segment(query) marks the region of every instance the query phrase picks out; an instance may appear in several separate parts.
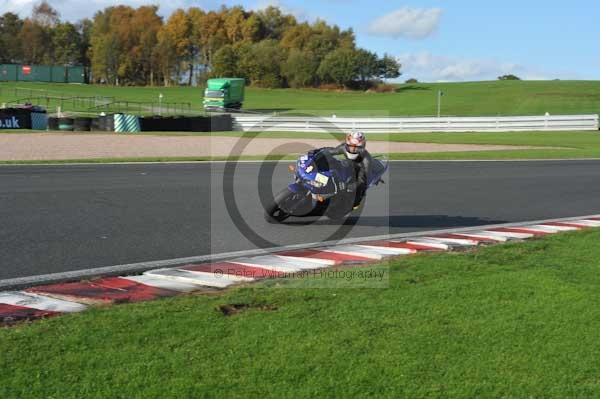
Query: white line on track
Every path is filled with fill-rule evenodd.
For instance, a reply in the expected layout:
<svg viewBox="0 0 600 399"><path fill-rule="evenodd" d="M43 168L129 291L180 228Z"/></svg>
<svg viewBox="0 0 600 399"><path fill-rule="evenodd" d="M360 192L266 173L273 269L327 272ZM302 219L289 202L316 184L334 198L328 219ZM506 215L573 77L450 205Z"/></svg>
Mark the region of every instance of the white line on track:
<svg viewBox="0 0 600 399"><path fill-rule="evenodd" d="M81 162L73 163L69 162L43 163L31 163L27 161L26 163L0 163L0 167L21 166L104 166L127 165L147 165L170 164L222 164L230 162L243 163L275 163L279 162L284 163L296 161L294 159L286 160L238 160L234 161L218 160L196 161L168 161L164 162L160 161L152 162L145 161L141 162ZM392 163L409 163L413 162L424 163L428 163L432 162L439 163L484 163L498 162L502 163L521 162L567 162L590 161L600 161L600 158L552 158L550 159L479 159L439 160L433 159L429 160L425 159L412 160L408 159L398 160L386 160Z"/></svg>
<svg viewBox="0 0 600 399"><path fill-rule="evenodd" d="M66 272L0 280L0 290L17 289L37 285L84 279L103 276L117 276L127 274L141 273L149 270L184 265L190 263L205 263L229 260L236 258L270 254L274 252L322 247L363 243L367 241L389 240L407 238L417 240L421 237L444 234L465 233L488 230L501 227L517 227L535 224L542 224L554 222L565 222L600 217L600 215L588 215L582 216L491 225L484 225L459 228L411 232L387 235L365 237L349 238L338 241L321 242L290 245L265 249L257 249L222 253L209 255L144 262L78 270Z"/></svg>

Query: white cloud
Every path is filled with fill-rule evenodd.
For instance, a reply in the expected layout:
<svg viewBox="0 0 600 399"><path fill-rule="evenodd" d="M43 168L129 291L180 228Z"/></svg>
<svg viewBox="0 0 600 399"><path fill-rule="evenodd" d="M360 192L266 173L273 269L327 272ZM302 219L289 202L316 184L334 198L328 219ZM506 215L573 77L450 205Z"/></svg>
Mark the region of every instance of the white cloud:
<svg viewBox="0 0 600 399"><path fill-rule="evenodd" d="M514 74L525 80L542 80L558 78L574 78L573 74L564 72L552 75L537 68L512 62L502 61L490 58L464 58L435 55L428 52L402 54L396 58L402 65L403 79L415 78L421 81L467 81L494 80L499 76L507 74Z"/></svg>
<svg viewBox="0 0 600 399"><path fill-rule="evenodd" d="M401 37L415 39L422 39L428 37L438 28L442 14L442 10L438 8L430 8L428 9L403 7L378 18L371 22L368 31L373 35L397 38Z"/></svg>

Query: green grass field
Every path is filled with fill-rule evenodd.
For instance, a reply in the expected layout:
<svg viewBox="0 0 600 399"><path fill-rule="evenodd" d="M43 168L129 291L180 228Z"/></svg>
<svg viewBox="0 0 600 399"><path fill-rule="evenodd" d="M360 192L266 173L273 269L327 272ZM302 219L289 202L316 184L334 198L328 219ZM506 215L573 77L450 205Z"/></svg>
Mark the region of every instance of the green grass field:
<svg viewBox="0 0 600 399"><path fill-rule="evenodd" d="M314 90L273 90L249 88L245 108L257 112L301 113L327 115L334 113L338 115L431 115L435 110L435 98L438 90L443 90L446 94L443 98L443 113L447 115L512 115L541 114L598 113L600 109L600 81L494 81L489 82L399 85L397 93L381 94L357 92L329 92ZM560 158L600 158L600 134L595 132L519 132L515 133L447 133L370 135L370 140L386 140L412 142L476 144L525 145L544 147L560 147L563 149L547 149L411 154L392 154L392 159L537 159ZM93 96L114 97L124 101L158 102L158 94L163 93L165 102L192 103L196 112L201 112L202 89L184 87L162 88L120 87L53 84L0 83L0 103L14 100L16 95ZM196 160L208 160L205 158L146 158L127 161ZM298 133L286 133L268 132L259 137L297 137ZM330 137L327 135L302 133L302 137ZM216 134L240 136L239 132ZM118 161L111 160L95 160L95 162ZM165 133L172 136L181 133ZM64 103L67 110L69 101Z"/></svg>
<svg viewBox="0 0 600 399"><path fill-rule="evenodd" d="M217 296L193 295L140 304L125 304L0 330L0 398L143 398L268 397L279 398L330 397L543 397L548 398L595 397L600 387L600 344L596 336L600 326L600 231L561 234L540 240L483 248L473 252L410 256L395 260L389 264L389 288L353 289L352 284L336 289L306 288L301 281L271 282L234 289ZM248 306L238 314L225 316L218 308L231 303Z"/></svg>
<svg viewBox="0 0 600 399"><path fill-rule="evenodd" d="M267 89L248 88L244 108L249 111L261 112L295 113L317 115L329 115L334 113L338 115L383 116L427 116L436 114L436 98L438 90L444 90L442 109L443 115L462 116L495 115L540 115L548 112L552 114L583 114L600 112L600 81L491 81L487 82L398 85L397 93L331 92L315 90ZM203 92L201 88L178 87L166 88L120 87L30 83L0 83L0 103L12 101L32 96L44 95L69 97L73 96L112 97L124 101L158 102L159 93L164 93L164 102L191 103L195 112L201 112ZM64 105L65 110L72 106L67 100Z"/></svg>

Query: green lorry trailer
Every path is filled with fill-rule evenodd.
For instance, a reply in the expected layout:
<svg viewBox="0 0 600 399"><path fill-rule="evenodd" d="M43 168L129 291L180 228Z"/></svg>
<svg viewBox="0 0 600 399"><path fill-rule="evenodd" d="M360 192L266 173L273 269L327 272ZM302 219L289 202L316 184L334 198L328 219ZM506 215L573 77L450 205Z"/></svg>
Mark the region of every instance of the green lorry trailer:
<svg viewBox="0 0 600 399"><path fill-rule="evenodd" d="M208 111L216 111L239 110L242 106L244 100L245 84L245 79L241 78L217 78L217 79L208 79L204 97L204 109Z"/></svg>

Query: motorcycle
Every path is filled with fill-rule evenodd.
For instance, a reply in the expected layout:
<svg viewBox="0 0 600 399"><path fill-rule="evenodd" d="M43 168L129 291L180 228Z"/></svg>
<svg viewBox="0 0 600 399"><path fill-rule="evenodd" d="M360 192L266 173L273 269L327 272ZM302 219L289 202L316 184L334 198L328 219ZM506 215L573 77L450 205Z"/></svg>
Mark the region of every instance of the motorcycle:
<svg viewBox="0 0 600 399"><path fill-rule="evenodd" d="M300 156L295 165L290 165L289 169L294 175L294 182L274 196L265 206L265 221L272 223L280 223L290 217L325 216L332 220L339 221L345 218L354 209L356 194L356 176L355 167L352 161L345 159L338 159L327 152L316 150ZM382 178L388 168L388 162L375 156L372 161L371 170L368 177L367 190L384 182Z"/></svg>

